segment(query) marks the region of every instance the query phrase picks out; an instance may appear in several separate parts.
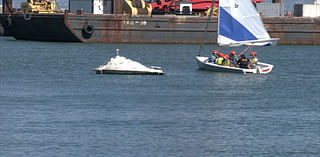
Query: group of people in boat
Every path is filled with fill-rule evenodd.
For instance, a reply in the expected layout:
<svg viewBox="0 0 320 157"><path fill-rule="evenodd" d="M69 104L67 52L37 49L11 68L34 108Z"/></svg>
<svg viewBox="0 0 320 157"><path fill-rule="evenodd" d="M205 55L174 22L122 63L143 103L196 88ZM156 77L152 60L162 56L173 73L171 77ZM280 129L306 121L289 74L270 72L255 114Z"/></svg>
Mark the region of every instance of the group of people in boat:
<svg viewBox="0 0 320 157"><path fill-rule="evenodd" d="M218 51L217 50L213 50L212 54L209 56L208 61L208 62L220 65L227 66L242 68L247 69L251 69L255 67L258 61L258 59L256 56L256 52L253 52L249 55L251 55L251 58L245 58L247 57L243 54L240 55L240 60L238 57L235 51L230 51L230 53L228 56L227 54L225 55L222 53L218 53Z"/></svg>

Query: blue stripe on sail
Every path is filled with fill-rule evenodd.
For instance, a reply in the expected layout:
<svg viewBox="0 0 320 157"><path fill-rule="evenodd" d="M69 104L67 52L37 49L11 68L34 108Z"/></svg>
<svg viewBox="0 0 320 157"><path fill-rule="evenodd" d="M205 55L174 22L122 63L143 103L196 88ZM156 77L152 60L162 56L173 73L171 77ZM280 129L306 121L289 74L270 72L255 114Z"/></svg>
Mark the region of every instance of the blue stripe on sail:
<svg viewBox="0 0 320 157"><path fill-rule="evenodd" d="M253 34L249 32L247 28L246 28L240 23L235 19L227 12L222 8L220 8L219 13L220 14L219 19L219 34L226 37L231 39L235 41L242 41L253 40L257 40L257 39Z"/></svg>

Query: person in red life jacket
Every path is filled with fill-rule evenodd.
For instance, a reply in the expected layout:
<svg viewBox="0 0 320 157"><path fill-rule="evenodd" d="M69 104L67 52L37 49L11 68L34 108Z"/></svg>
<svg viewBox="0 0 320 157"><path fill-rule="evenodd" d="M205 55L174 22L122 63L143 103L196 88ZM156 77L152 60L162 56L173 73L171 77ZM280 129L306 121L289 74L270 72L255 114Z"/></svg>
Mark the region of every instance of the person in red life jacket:
<svg viewBox="0 0 320 157"><path fill-rule="evenodd" d="M224 58L222 57L225 56L221 53L218 53L218 57L219 56L216 61L216 62L218 65L222 65L223 63Z"/></svg>
<svg viewBox="0 0 320 157"><path fill-rule="evenodd" d="M242 54L240 57L241 57L239 60L238 64L240 68L249 69L251 69L250 62L250 60L249 59L245 57L246 56Z"/></svg>
<svg viewBox="0 0 320 157"><path fill-rule="evenodd" d="M224 55L223 65L226 66L230 66L231 65L230 60L230 59L229 55Z"/></svg>
<svg viewBox="0 0 320 157"><path fill-rule="evenodd" d="M217 50L213 50L212 54L209 56L208 61L208 62L215 63L216 63L216 59L218 58L217 52L219 52Z"/></svg>
<svg viewBox="0 0 320 157"><path fill-rule="evenodd" d="M251 55L250 62L253 69L257 64L258 60L258 58L256 56L256 52L252 52Z"/></svg>
<svg viewBox="0 0 320 157"><path fill-rule="evenodd" d="M231 66L236 66L238 62L239 59L238 58L235 51L230 51L230 56Z"/></svg>

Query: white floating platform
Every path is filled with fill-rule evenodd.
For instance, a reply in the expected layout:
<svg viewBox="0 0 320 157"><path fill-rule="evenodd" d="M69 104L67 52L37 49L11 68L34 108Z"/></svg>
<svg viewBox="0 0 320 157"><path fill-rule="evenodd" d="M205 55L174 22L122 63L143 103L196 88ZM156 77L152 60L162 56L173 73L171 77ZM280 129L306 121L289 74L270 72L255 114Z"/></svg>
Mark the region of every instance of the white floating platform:
<svg viewBox="0 0 320 157"><path fill-rule="evenodd" d="M124 57L118 55L115 57L110 59L110 61L103 65L101 65L95 69L93 70L96 71L96 74L116 74L135 75L162 75L164 74L160 67L152 66L148 67L141 64L135 61L133 61Z"/></svg>

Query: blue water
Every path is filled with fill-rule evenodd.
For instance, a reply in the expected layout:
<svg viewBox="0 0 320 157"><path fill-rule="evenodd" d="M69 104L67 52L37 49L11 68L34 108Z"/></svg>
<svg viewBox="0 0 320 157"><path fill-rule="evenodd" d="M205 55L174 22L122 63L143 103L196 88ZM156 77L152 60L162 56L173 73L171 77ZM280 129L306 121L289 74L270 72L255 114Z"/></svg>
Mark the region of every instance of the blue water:
<svg viewBox="0 0 320 157"><path fill-rule="evenodd" d="M320 46L304 46L290 45L256 49L260 61L274 64L274 70L268 75L250 75L207 72L198 70L195 58L199 45L125 44L102 44L19 41L9 38L0 38L0 156L95 156L144 157L157 156L161 157L176 156L182 157L207 156L233 156L272 157L276 156L287 157L320 157L320 83L320 76L318 67ZM161 66L167 75L161 76L97 75L91 70L113 57L115 48L120 48L121 55L148 65ZM215 45L207 45L204 50L211 51Z"/></svg>

